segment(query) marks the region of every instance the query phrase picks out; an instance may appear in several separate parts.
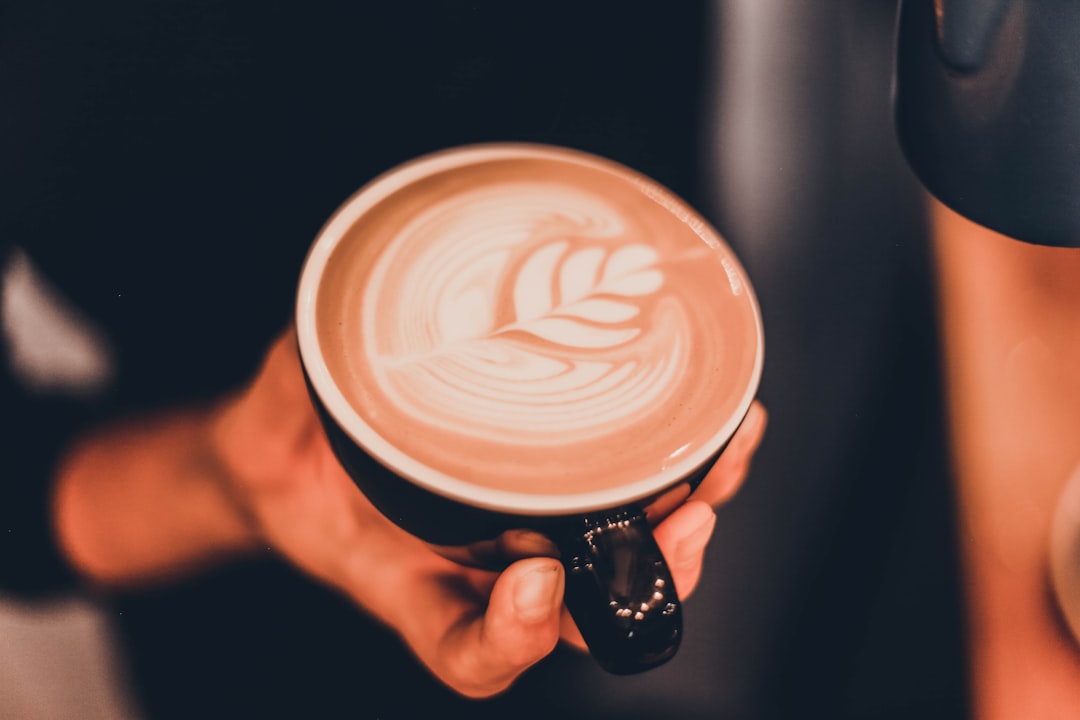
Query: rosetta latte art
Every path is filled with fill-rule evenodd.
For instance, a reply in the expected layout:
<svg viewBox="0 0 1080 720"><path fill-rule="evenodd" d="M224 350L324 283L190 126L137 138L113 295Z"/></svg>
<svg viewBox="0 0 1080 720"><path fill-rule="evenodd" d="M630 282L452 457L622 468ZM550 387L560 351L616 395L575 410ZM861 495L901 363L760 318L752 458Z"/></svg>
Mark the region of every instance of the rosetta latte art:
<svg viewBox="0 0 1080 720"><path fill-rule="evenodd" d="M638 498L703 466L721 449L752 402L762 364L760 315L739 263L717 232L677 196L627 168L576 151L539 146L494 144L449 150L403 165L362 189L333 216L312 249L297 297L301 352L315 359L309 377L329 413L374 460L425 487L492 508L528 508L529 513L564 507L607 506L607 494Z"/></svg>
<svg viewBox="0 0 1080 720"><path fill-rule="evenodd" d="M671 396L686 371L689 342L687 317L676 295L665 290L664 258L642 238L631 237L616 210L597 197L551 184L521 182L463 192L432 206L401 228L375 264L362 302L364 343L377 384L399 409L415 421L454 432L467 423L471 435L510 444L553 445L619 431L621 424Z"/></svg>

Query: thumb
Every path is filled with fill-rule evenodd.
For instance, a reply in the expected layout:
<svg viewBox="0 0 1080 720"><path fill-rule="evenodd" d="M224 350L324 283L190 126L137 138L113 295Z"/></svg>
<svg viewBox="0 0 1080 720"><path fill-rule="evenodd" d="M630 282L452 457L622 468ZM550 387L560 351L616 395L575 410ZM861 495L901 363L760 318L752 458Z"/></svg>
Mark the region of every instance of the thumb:
<svg viewBox="0 0 1080 720"><path fill-rule="evenodd" d="M461 693L471 697L487 697L506 690L521 673L550 653L558 642L564 585L564 574L560 562L550 558L532 558L517 562L504 571L495 583L484 614L465 624L458 626L446 639L444 646L444 666L449 672L449 684Z"/></svg>

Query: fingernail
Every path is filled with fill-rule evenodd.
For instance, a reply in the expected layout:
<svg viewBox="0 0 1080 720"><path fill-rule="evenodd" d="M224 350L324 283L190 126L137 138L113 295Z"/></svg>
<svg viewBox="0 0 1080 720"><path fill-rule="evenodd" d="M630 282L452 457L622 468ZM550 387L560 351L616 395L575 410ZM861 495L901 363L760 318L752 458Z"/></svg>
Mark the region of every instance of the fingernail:
<svg viewBox="0 0 1080 720"><path fill-rule="evenodd" d="M549 617L557 606L559 587L557 565L548 564L529 571L518 579L515 586L513 598L516 612L519 619L528 623L536 623Z"/></svg>
<svg viewBox="0 0 1080 720"><path fill-rule="evenodd" d="M716 521L716 513L710 513L704 521L693 530L686 534L678 543L676 552L677 562L681 565L688 565L697 563L712 536Z"/></svg>

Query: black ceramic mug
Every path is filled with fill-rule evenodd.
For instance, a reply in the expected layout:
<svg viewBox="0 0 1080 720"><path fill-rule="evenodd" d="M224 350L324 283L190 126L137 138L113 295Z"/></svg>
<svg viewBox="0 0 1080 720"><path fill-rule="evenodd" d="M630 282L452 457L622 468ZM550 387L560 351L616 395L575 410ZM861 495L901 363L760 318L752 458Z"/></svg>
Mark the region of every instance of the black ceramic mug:
<svg viewBox="0 0 1080 720"><path fill-rule="evenodd" d="M364 494L387 517L452 560L496 570L521 557L544 555L561 558L566 570L565 602L595 658L609 671L625 675L651 668L673 657L682 636L681 601L650 527L682 502L703 478L746 414L757 390L763 359L762 321L750 284L730 248L696 212L657 183L619 164L580 152L539 145L495 144L451 149L413 161L376 179L347 201L320 232L305 263L299 287L296 323L301 357L316 406L337 457Z"/></svg>

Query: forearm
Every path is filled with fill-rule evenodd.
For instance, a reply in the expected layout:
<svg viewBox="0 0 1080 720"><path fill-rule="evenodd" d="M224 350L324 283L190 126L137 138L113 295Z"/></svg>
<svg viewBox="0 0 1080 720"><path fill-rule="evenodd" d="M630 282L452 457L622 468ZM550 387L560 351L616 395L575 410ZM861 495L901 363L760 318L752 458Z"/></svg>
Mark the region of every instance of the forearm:
<svg viewBox="0 0 1080 720"><path fill-rule="evenodd" d="M72 448L59 470L54 501L55 528L62 548L76 569L93 582L112 585L138 583L174 576L255 548L253 529L230 496L221 465L211 443L208 429L211 410L186 410L132 422L85 437Z"/></svg>
<svg viewBox="0 0 1080 720"><path fill-rule="evenodd" d="M939 262L946 368L965 569L975 707L979 717L1070 717L1080 713L1080 654L1060 622L1048 591L1047 554L1049 527L1061 489L1080 459L1080 273L1080 250L1032 246L997 235L935 205L933 215Z"/></svg>

